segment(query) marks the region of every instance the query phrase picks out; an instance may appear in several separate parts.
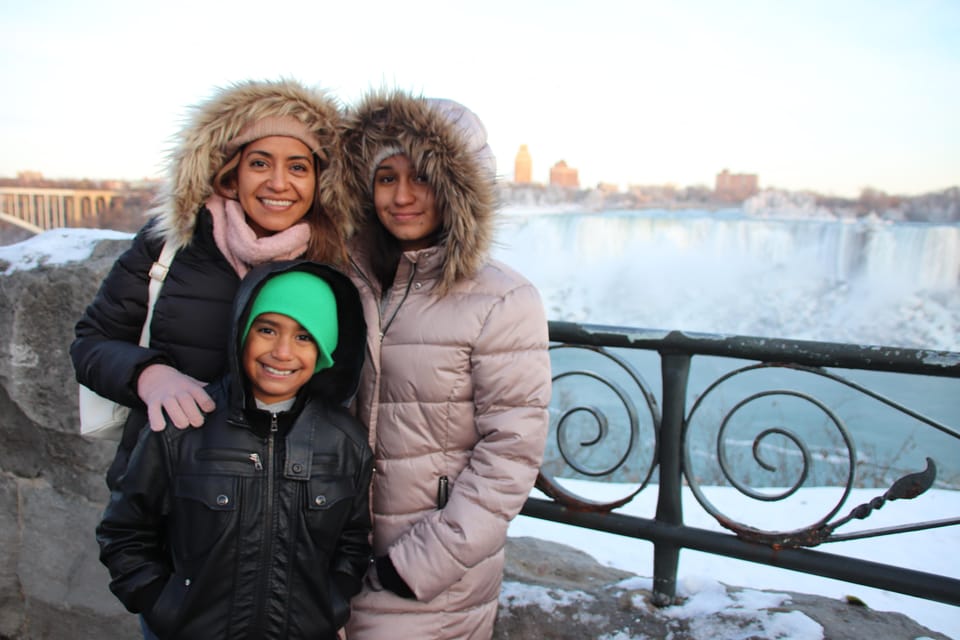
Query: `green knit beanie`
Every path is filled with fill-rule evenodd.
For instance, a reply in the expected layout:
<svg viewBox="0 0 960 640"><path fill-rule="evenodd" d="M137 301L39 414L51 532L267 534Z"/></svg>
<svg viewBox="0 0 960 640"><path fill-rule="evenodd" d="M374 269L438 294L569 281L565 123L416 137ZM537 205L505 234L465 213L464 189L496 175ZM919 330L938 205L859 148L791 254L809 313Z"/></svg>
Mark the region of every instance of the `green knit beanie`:
<svg viewBox="0 0 960 640"><path fill-rule="evenodd" d="M242 334L241 344L245 343L250 328L254 320L263 313L279 313L294 319L308 331L316 342L318 349L317 363L314 372L331 367L334 363L332 355L338 344L338 323L336 298L329 284L320 277L303 271L292 271L277 275L268 280L261 288L251 306L246 325Z"/></svg>

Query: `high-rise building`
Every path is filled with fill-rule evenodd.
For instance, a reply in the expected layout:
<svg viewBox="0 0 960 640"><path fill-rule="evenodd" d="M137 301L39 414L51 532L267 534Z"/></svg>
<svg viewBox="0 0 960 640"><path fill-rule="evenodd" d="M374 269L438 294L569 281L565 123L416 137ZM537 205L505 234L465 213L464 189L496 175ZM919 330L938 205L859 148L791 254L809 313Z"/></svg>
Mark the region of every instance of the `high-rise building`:
<svg viewBox="0 0 960 640"><path fill-rule="evenodd" d="M515 161L514 182L520 184L528 184L532 182L532 159L526 144L521 144L516 156Z"/></svg>
<svg viewBox="0 0 960 640"><path fill-rule="evenodd" d="M758 178L757 174L732 174L725 168L721 173L717 174L716 179L715 194L718 199L730 201L742 201L758 192Z"/></svg>
<svg viewBox="0 0 960 640"><path fill-rule="evenodd" d="M550 184L555 186L579 188L579 183L578 170L574 168L568 167L566 162L562 160L553 165L550 170Z"/></svg>

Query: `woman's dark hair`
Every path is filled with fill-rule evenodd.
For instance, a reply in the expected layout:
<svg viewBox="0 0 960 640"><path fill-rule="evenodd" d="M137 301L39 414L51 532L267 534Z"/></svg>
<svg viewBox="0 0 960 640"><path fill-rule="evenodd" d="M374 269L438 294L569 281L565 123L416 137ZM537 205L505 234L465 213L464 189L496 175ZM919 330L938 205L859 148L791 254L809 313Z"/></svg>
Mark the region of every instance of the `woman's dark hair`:
<svg viewBox="0 0 960 640"><path fill-rule="evenodd" d="M317 182L312 205L305 217L311 230L309 241L305 257L310 260L329 264L340 267L344 267L348 261L345 241L336 225L325 209L320 196L320 173L327 168L326 163L321 162L320 158L314 153L314 165Z"/></svg>

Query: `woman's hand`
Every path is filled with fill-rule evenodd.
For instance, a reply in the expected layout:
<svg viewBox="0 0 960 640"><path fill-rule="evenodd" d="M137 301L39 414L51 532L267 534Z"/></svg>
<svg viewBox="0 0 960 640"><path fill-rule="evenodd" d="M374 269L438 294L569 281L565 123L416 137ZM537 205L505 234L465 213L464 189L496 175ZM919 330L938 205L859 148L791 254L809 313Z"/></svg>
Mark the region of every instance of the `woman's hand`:
<svg viewBox="0 0 960 640"><path fill-rule="evenodd" d="M138 378L137 393L146 405L150 427L154 431L162 431L165 427L164 410L177 429L183 429L189 426L200 427L204 421L203 412L212 412L216 405L204 389L204 383L182 373L170 366L162 364L154 364L146 367Z"/></svg>

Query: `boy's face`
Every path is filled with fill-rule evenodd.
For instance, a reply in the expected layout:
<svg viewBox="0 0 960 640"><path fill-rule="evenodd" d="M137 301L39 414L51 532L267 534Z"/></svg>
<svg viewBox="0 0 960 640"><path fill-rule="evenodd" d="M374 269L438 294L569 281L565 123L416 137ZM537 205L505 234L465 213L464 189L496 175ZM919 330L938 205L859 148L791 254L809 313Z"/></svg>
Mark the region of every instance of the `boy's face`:
<svg viewBox="0 0 960 640"><path fill-rule="evenodd" d="M242 362L243 368L251 383L254 396L262 402L272 404L293 398L301 387L313 376L318 356L318 348L311 334L294 319L280 313L263 313L256 318L251 325L244 344Z"/></svg>

